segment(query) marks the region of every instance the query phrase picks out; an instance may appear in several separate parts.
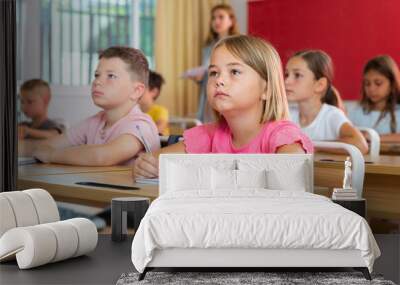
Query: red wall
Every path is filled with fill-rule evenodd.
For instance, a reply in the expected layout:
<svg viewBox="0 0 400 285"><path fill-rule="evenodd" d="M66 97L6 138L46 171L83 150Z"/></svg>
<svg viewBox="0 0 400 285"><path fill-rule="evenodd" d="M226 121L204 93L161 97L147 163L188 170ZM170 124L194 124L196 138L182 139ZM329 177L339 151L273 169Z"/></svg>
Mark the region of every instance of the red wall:
<svg viewBox="0 0 400 285"><path fill-rule="evenodd" d="M250 34L260 36L271 42L279 52L284 64L293 52L306 48L321 49L325 51L332 57L335 67L335 76L334 83L344 99L358 99L359 97L363 66L367 60L379 54L390 54L400 65L400 0L394 0L262 0L253 0L248 2L248 25Z"/></svg>

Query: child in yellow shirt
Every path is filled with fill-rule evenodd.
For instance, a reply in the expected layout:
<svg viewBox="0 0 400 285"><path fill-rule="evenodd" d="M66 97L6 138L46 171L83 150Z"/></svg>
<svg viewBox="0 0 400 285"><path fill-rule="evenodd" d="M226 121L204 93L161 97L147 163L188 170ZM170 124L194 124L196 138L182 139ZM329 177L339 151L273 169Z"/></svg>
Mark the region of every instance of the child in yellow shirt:
<svg viewBox="0 0 400 285"><path fill-rule="evenodd" d="M156 72L150 70L149 77L149 82L148 87L139 102L141 110L147 113L152 118L156 125L158 129L159 134L166 136L170 135L169 134L169 130L168 125L169 117L168 110L163 106L153 103L159 97L161 90L162 86L165 82L162 76Z"/></svg>

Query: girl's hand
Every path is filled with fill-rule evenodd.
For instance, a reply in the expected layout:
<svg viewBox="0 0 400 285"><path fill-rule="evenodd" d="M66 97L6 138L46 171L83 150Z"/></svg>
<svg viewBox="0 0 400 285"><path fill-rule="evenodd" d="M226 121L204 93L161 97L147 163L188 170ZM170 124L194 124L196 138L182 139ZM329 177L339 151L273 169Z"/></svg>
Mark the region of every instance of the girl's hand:
<svg viewBox="0 0 400 285"><path fill-rule="evenodd" d="M201 82L203 80L204 76L204 74L199 74L201 75L197 75L191 78L197 82Z"/></svg>
<svg viewBox="0 0 400 285"><path fill-rule="evenodd" d="M136 160L133 167L132 172L132 177L136 180L137 177L141 177L150 178L158 177L158 159L155 157L150 153L141 153Z"/></svg>
<svg viewBox="0 0 400 285"><path fill-rule="evenodd" d="M197 75L189 76L188 78L196 82L196 83L200 83L204 77L204 74L200 74L202 75Z"/></svg>

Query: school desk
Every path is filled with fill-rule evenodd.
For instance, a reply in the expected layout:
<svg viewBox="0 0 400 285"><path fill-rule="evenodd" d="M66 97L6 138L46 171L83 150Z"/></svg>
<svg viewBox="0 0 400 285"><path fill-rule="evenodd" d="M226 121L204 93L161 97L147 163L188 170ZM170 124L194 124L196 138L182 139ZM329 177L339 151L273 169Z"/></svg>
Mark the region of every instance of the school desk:
<svg viewBox="0 0 400 285"><path fill-rule="evenodd" d="M56 200L103 207L109 205L112 197L133 196L149 197L153 201L158 195L158 185L139 185L140 190L123 190L106 187L95 187L75 184L79 182L97 182L128 186L138 186L133 183L130 169L106 168L110 171L96 172L89 172L89 170L97 170L93 168L60 166L48 165L49 171L47 175L18 175L18 189L24 189L37 187L46 189L53 195ZM400 220L400 156L389 156L381 155L377 161L370 163L369 157L365 156L366 162L363 196L367 201L367 218L390 219ZM331 188L342 186L345 155L321 154L316 154L314 166L314 185ZM57 169L64 168L66 174L55 174ZM332 192L319 192L317 187L316 193L330 196Z"/></svg>
<svg viewBox="0 0 400 285"><path fill-rule="evenodd" d="M126 170L101 172L87 172L59 174L46 175L26 176L18 177L17 186L19 190L31 188L42 188L46 190L53 196L55 200L60 201L82 204L90 206L101 207L110 206L111 199L117 197L137 196L150 198L150 200L154 200L158 195L158 185L135 184L132 178L130 169ZM107 186L97 187L88 185L76 184L90 182L111 184L115 186ZM115 188L119 186L128 187L135 187L140 188L133 190L124 190Z"/></svg>
<svg viewBox="0 0 400 285"><path fill-rule="evenodd" d="M387 143L381 142L380 148L380 152L381 154L390 155L399 155L400 157L400 142L398 143Z"/></svg>
<svg viewBox="0 0 400 285"><path fill-rule="evenodd" d="M376 161L372 162L369 156L365 156L365 172L363 196L367 201L367 215L368 219L388 219L400 221L400 156L393 156L381 155ZM345 155L321 154L315 154L314 159L314 185L333 188L342 186L344 171L344 165ZM332 192L324 192L325 195L330 196Z"/></svg>
<svg viewBox="0 0 400 285"><path fill-rule="evenodd" d="M77 173L96 172L104 172L113 171L128 170L131 168L127 166L109 166L111 167L103 166L100 167L96 166L76 166L57 164L49 164L37 163L35 164L31 164L18 166L18 177L34 176L41 175L67 174Z"/></svg>

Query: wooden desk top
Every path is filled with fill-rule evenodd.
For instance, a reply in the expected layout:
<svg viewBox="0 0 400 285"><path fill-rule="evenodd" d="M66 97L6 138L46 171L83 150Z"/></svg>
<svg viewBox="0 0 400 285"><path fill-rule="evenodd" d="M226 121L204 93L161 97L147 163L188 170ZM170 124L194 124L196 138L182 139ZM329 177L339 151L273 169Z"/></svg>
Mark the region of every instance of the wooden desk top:
<svg viewBox="0 0 400 285"><path fill-rule="evenodd" d="M84 173L99 172L119 171L126 170L130 170L131 168L127 166L112 166L108 167L86 166L76 166L57 164L48 164L36 163L38 164L33 164L18 166L18 177L37 176L49 175L66 174Z"/></svg>
<svg viewBox="0 0 400 285"><path fill-rule="evenodd" d="M66 174L59 174L23 177L18 177L18 189L39 188L46 189L56 200L102 207L110 204L112 198L117 197L138 196L143 197L147 197L153 200L158 197L158 185L151 185L135 184L132 179L130 170L124 170L120 171L98 172ZM123 190L105 187L95 187L75 184L82 181L87 181L128 186L132 186L139 187L139 190Z"/></svg>
<svg viewBox="0 0 400 285"><path fill-rule="evenodd" d="M377 161L372 161L368 155L364 157L366 162L365 167L365 173L378 174L396 175L400 176L400 156L380 155ZM329 154L315 153L314 156L314 167L329 168L333 168L337 169L339 168L344 169L344 162L346 158L346 155ZM321 159L325 160L327 161L321 161Z"/></svg>
<svg viewBox="0 0 400 285"><path fill-rule="evenodd" d="M18 189L39 188L43 188L50 192L56 200L95 206L100 207L109 205L112 198L117 197L136 196L147 197L153 200L158 197L158 185L151 185L135 184L131 176L131 168L118 166L110 167L84 167L49 164L35 164L31 165L19 166ZM344 169L344 161L347 155L324 154L318 153L314 155L315 179L316 185L322 185L334 176L342 177ZM367 175L383 175L380 181L383 179L387 180L386 175L394 175L400 179L400 156L395 156L381 155L378 160L371 163L369 157L365 155L366 165L365 171ZM140 187L140 190L122 190L114 188L100 187L96 187L76 184L76 182L88 182L86 181L119 185ZM320 161L325 159L330 161Z"/></svg>
<svg viewBox="0 0 400 285"><path fill-rule="evenodd" d="M34 168L36 175L18 177L17 185L19 190L34 188L44 188L58 201L75 203L98 207L110 206L111 199L117 197L147 197L154 201L158 196L158 185L151 185L135 184L131 176L131 169L111 168L95 168L46 165L40 165L39 169ZM400 156L381 156L375 163L366 163L366 172L364 184L364 196L367 200L368 208L368 216L372 218L399 219L400 215L399 208L400 162ZM343 177L345 155L321 154L314 154L314 182L316 186L327 188L340 187ZM96 187L76 184L76 182L94 182L139 187L139 190L123 190L106 187ZM49 175L39 175L40 170L46 170L50 170ZM332 195L325 191L317 194ZM321 159L329 159L333 161L318 161ZM65 174L57 174L58 171ZM365 161L369 161L368 156Z"/></svg>
<svg viewBox="0 0 400 285"><path fill-rule="evenodd" d="M381 143L380 149L380 153L382 154L393 155L400 155L400 143Z"/></svg>

